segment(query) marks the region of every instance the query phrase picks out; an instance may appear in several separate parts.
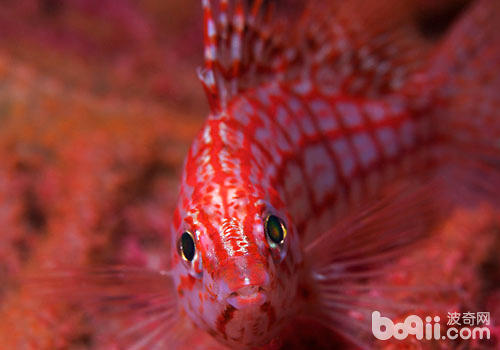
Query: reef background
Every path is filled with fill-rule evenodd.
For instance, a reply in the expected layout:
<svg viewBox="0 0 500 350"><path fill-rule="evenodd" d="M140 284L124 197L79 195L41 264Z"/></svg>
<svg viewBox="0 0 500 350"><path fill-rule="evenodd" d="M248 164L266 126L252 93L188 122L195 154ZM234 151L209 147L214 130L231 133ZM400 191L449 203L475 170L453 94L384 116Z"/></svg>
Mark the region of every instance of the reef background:
<svg viewBox="0 0 500 350"><path fill-rule="evenodd" d="M0 349L81 349L92 348L95 325L63 306L48 305L36 298L35 291L19 282L42 267L66 265L86 267L107 264L123 264L156 268L166 265L169 221L175 203L180 170L185 153L208 111L202 89L196 77L196 67L202 63L201 5L198 0L1 0L0 5ZM457 279L471 287L470 311L490 311L494 322L500 321L500 226L497 214L485 206L474 210L462 209L449 219L433 246L410 257L408 261L428 261L445 266L450 284ZM428 40L436 40L467 2L460 0L442 1L414 0L416 4L415 20ZM421 273L414 276L416 284L439 276L428 266L422 266ZM473 346L499 346L497 338L489 342Z"/></svg>

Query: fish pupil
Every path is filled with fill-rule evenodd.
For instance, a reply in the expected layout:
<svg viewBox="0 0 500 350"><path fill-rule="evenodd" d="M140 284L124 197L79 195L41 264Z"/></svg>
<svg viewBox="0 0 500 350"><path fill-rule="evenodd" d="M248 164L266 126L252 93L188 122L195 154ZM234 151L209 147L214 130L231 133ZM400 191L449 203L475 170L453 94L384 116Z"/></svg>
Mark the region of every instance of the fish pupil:
<svg viewBox="0 0 500 350"><path fill-rule="evenodd" d="M274 215L271 215L267 218L265 227L267 235L272 243L278 244L282 244L286 234L286 230L283 223L282 222L278 217Z"/></svg>
<svg viewBox="0 0 500 350"><path fill-rule="evenodd" d="M195 253L195 245L194 240L192 236L189 232L185 231L181 236L179 240L179 252L184 259L188 261L192 261L194 257Z"/></svg>

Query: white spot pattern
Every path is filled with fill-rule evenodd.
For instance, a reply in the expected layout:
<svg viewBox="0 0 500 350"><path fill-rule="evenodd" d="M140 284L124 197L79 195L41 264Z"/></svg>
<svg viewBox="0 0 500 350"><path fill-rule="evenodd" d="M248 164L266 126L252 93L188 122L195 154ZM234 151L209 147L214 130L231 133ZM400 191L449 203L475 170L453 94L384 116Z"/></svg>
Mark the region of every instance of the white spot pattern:
<svg viewBox="0 0 500 350"><path fill-rule="evenodd" d="M370 119L374 122L380 122L384 120L386 115L384 108L378 103L367 103L363 106L366 112Z"/></svg>
<svg viewBox="0 0 500 350"><path fill-rule="evenodd" d="M313 136L317 133L312 122L309 115L307 114L300 101L293 97L291 97L289 103L293 113L295 114L295 118L299 121L301 129L307 136Z"/></svg>
<svg viewBox="0 0 500 350"><path fill-rule="evenodd" d="M362 166L366 169L370 167L377 158L377 154L374 142L373 141L367 132L360 132L362 133L355 134L352 139L354 146L356 149L360 159Z"/></svg>
<svg viewBox="0 0 500 350"><path fill-rule="evenodd" d="M327 132L334 131L338 129L338 124L336 118L336 116L332 113L332 109L330 105L320 99L312 100L309 105L311 110L317 118L319 124L320 130Z"/></svg>
<svg viewBox="0 0 500 350"><path fill-rule="evenodd" d="M298 222L305 220L311 208L307 194L307 189L305 183L306 179L304 179L300 168L295 162L289 162L286 166L284 174L284 187L287 194L288 204L290 212Z"/></svg>
<svg viewBox="0 0 500 350"><path fill-rule="evenodd" d="M308 178L311 182L315 201L319 204L324 200L325 196L333 191L337 181L336 169L333 163L324 147L320 145L315 145L307 148L304 152L304 165Z"/></svg>
<svg viewBox="0 0 500 350"><path fill-rule="evenodd" d="M333 151L340 162L341 166L342 173L345 178L349 178L353 175L355 168L355 160L354 155L351 150L345 138L341 137L330 142L330 145Z"/></svg>
<svg viewBox="0 0 500 350"><path fill-rule="evenodd" d="M395 156L398 152L398 145L397 141L396 136L392 128L388 127L383 127L376 130L376 136L378 140L382 147L382 151L383 151L385 156L390 158Z"/></svg>
<svg viewBox="0 0 500 350"><path fill-rule="evenodd" d="M335 105L342 119L344 124L347 128L351 128L359 126L362 124L363 120L362 116L358 108L354 103L346 102L339 102Z"/></svg>
<svg viewBox="0 0 500 350"><path fill-rule="evenodd" d="M235 105L232 110L233 114L233 118L238 121L244 126L248 126L249 125L251 116L255 113L255 111L251 104L245 99L243 98L239 98L241 99L238 99Z"/></svg>
<svg viewBox="0 0 500 350"><path fill-rule="evenodd" d="M240 226L235 218L227 218L223 220L221 226L220 235L224 248L229 256L234 256L236 252L243 254L248 252L248 247L249 243L247 238ZM232 247L236 246L236 248Z"/></svg>

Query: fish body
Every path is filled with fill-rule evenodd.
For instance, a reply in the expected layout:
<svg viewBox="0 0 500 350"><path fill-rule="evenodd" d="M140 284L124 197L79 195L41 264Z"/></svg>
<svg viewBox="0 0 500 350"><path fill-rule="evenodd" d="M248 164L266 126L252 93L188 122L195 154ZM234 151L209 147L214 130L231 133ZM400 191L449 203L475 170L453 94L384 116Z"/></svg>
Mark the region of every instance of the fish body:
<svg viewBox="0 0 500 350"><path fill-rule="evenodd" d="M317 274L308 259L315 259L305 249L323 233L328 231L355 207L380 194L380 190L401 178L411 178L434 168L444 160L449 143L435 124L440 120L435 111L444 109L452 102L442 97L446 68L423 64L416 68L420 55L410 56L409 62L400 63L387 52L398 48L383 33L370 38L381 46L371 48L369 42L357 48L355 40L347 41L349 29L333 24L335 44L340 47L334 62L341 67L332 68L323 63L307 68L307 74L299 73L295 79L280 78L290 73L277 67L274 78L250 88L240 88L238 79L243 79L244 51L246 30L251 32L257 11L249 11L246 25L242 4L235 1L232 27L228 23L228 2L220 1L219 22L213 13L215 4L204 1L206 33L206 70L200 74L211 104L212 112L189 150L182 179L180 197L173 224L173 261L174 279L181 307L197 325L224 343L234 347L262 346L274 339L293 317L318 308L321 292L316 291L316 283L325 276ZM270 241L267 230L267 221L276 216L284 226L287 234L280 245ZM187 259L183 257L181 235L189 233L195 254ZM222 52L226 39L233 51L226 59L229 67L224 71ZM332 82L319 82L312 71L321 71L321 76L330 74L336 77ZM409 242L426 235L419 232L406 235ZM298 70L292 59L278 66ZM342 55L348 53L351 60L342 66ZM305 52L311 60L322 52ZM402 237L389 235L386 240L396 242ZM258 69L249 62L247 70ZM421 214L430 221L431 214ZM443 56L437 49L437 60ZM386 72L392 65L395 72ZM409 209L404 215L414 215ZM323 254L328 256L326 245Z"/></svg>
<svg viewBox="0 0 500 350"><path fill-rule="evenodd" d="M223 340L247 341L265 333L260 342L268 342L276 334L265 330L273 330L295 311L300 303L299 278L304 272L303 252L300 243L330 228L347 207L362 200L365 192L373 192L397 173L397 169L410 165L401 160L411 158L424 162L426 157L418 153L426 145L418 140L426 135L417 128L419 121L395 100L392 104L340 96L333 98L312 92L300 93L278 84L270 84L249 92L230 105L225 113L210 116L190 150L181 187L181 204L175 214L174 232L193 231L200 254L188 265L189 275L185 275L186 264L178 254L173 258L180 271L177 284L181 300L187 300L187 311L200 327L222 336ZM277 250L269 244L264 231L265 218L271 214L283 219L288 231L286 244ZM258 299L252 310L228 301L232 293L246 286L265 289L263 300Z"/></svg>

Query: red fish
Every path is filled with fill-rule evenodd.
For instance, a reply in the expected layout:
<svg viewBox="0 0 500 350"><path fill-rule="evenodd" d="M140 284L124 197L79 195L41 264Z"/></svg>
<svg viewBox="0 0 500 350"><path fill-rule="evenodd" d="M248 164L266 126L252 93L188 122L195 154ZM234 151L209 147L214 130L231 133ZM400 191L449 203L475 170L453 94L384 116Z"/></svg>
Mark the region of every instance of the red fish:
<svg viewBox="0 0 500 350"><path fill-rule="evenodd" d="M362 2L311 3L294 22L258 0L247 10L241 1L203 1L205 36L205 67L199 73L212 111L187 154L172 230L171 268L159 273L123 269L98 271L94 274L72 273L73 278L90 284L75 295L97 299L101 309L117 307L127 316L134 315L126 330L119 330L116 342L128 349L215 347L246 348L281 346L297 324L309 324L343 336L345 342L367 349L375 346L369 327L371 312L376 309L400 317L408 312L423 309L417 303L391 300L390 296L397 288L420 295L437 293L445 287L434 286L406 287L385 284L387 276L394 276L393 264L425 241L454 204L472 205L480 200L498 204L500 139L499 90L500 34L495 16L500 14L497 1L480 0L471 5L440 43L431 45L420 39L410 24L408 7L400 2L377 4ZM439 305L422 301L431 310Z"/></svg>

